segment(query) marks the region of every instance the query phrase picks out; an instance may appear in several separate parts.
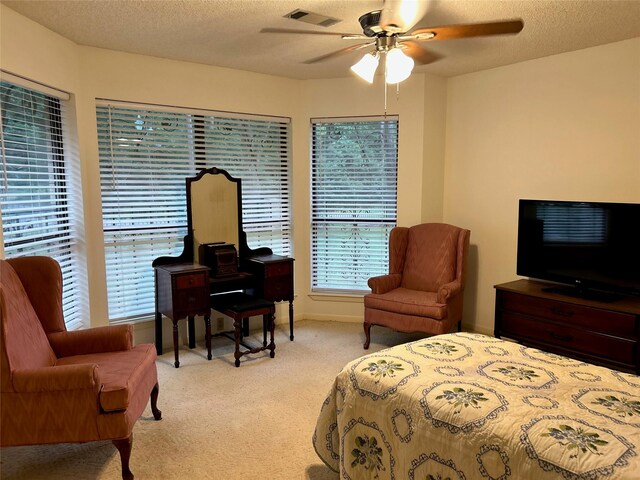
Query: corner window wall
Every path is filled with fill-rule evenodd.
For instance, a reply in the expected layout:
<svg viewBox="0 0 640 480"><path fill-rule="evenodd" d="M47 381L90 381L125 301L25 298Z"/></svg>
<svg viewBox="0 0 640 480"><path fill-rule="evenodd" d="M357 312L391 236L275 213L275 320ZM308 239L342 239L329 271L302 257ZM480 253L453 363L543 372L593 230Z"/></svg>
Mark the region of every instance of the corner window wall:
<svg viewBox="0 0 640 480"><path fill-rule="evenodd" d="M390 230L396 225L397 211L397 171L398 117L388 116L383 118L323 119L312 119L311 187L312 267L312 290L316 292L362 293L368 291L367 281L369 277L388 273L388 240Z"/></svg>
<svg viewBox="0 0 640 480"><path fill-rule="evenodd" d="M18 79L20 85L5 81L0 82L0 108L1 112L0 147L2 158L2 185L0 189L0 204L5 257L42 255L55 258L61 266L63 279L63 311L67 328L71 330L82 327L86 314L86 279L80 266L80 230L78 220L80 216L79 199L73 196L81 190L77 169L77 159L69 153L73 151L67 130L68 94L54 92L47 88L44 94L35 83L33 88L23 86L27 81Z"/></svg>
<svg viewBox="0 0 640 480"><path fill-rule="evenodd" d="M185 178L195 176L202 168L219 167L242 179L243 209L243 225L250 247L269 246L278 254L291 254L291 238L290 119L281 118L100 101L97 107L99 153L109 312L110 321L116 321L148 317L154 310L154 277L151 263L157 257L181 253L186 230L186 195Z"/></svg>

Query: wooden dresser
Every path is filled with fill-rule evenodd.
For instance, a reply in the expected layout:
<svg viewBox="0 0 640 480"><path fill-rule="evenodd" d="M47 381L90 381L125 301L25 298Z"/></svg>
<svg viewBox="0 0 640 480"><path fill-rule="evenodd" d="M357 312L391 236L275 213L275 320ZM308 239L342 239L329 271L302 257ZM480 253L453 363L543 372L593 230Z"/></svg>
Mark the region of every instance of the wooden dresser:
<svg viewBox="0 0 640 480"><path fill-rule="evenodd" d="M517 341L525 345L620 370L640 374L640 297L625 297L609 302L605 302L573 297L552 292L547 289L553 285L543 282L525 279L496 285L495 328L495 336L499 338L503 336Z"/></svg>

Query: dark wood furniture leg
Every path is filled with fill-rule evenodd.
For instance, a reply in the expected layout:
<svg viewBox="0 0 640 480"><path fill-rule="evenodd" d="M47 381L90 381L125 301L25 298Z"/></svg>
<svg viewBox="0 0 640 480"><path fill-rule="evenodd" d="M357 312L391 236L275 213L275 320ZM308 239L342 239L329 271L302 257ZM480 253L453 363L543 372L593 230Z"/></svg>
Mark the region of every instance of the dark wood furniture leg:
<svg viewBox="0 0 640 480"><path fill-rule="evenodd" d="M365 341L364 345L364 349L368 349L370 344L370 334L371 324L369 323L364 323L363 325L366 338Z"/></svg>
<svg viewBox="0 0 640 480"><path fill-rule="evenodd" d="M270 313L266 315L269 326L270 334L270 342L269 346L270 354L270 358L274 358L275 356L275 344L274 340L275 322L275 315L272 313Z"/></svg>
<svg viewBox="0 0 640 480"><path fill-rule="evenodd" d="M267 330L270 328L268 322L268 317L267 315L263 315L263 347L267 347Z"/></svg>
<svg viewBox="0 0 640 480"><path fill-rule="evenodd" d="M121 458L121 462L122 476L123 480L133 480L134 476L129 467L129 463L132 446L133 436L132 433L129 437L121 439L113 440L112 442L119 452Z"/></svg>
<svg viewBox="0 0 640 480"><path fill-rule="evenodd" d="M179 368L180 363L179 360L179 351L178 353L179 348L178 343L178 320L172 320L173 326L173 337L174 353L174 357L175 359L174 364L175 368Z"/></svg>
<svg viewBox="0 0 640 480"><path fill-rule="evenodd" d="M155 420L161 420L162 416L162 412L157 408L157 402L159 391L159 385L160 384L156 383L152 390L150 395L150 399L151 409Z"/></svg>
<svg viewBox="0 0 640 480"><path fill-rule="evenodd" d="M242 319L238 318L234 320L234 331L235 349L234 354L235 362L235 366L238 367L240 366L240 358L242 355L240 351L240 344L242 332Z"/></svg>
<svg viewBox="0 0 640 480"><path fill-rule="evenodd" d="M162 314L156 310L155 317L155 343L157 355L163 355L162 324Z"/></svg>
<svg viewBox="0 0 640 480"><path fill-rule="evenodd" d="M191 349L195 348L196 344L195 333L195 320L194 316L189 316L187 317L188 327L188 345L190 349Z"/></svg>
<svg viewBox="0 0 640 480"><path fill-rule="evenodd" d="M210 315L206 315L204 316L205 328L205 342L207 350L207 359L210 360L212 359L211 346L211 326Z"/></svg>
<svg viewBox="0 0 640 480"><path fill-rule="evenodd" d="M290 340L293 341L294 339L294 315L293 304L293 300L289 300L289 316L290 336Z"/></svg>

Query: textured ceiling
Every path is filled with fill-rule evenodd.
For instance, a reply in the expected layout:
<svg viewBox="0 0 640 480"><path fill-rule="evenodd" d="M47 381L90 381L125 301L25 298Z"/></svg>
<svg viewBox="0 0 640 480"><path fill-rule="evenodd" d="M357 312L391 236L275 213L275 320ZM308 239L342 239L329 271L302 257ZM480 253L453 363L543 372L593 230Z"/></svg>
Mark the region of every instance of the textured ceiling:
<svg viewBox="0 0 640 480"><path fill-rule="evenodd" d="M362 33L357 20L361 14L383 7L382 0L62 0L0 0L6 6L71 40L77 44L301 79L344 77L350 75L349 68L366 50L352 52L319 64L303 64L307 60L362 41L343 40L338 37L271 34L260 33L260 28L269 27L335 32ZM452 76L640 36L640 0L430 0L427 14L415 27L427 27L522 18L525 26L521 34L487 38L475 38L423 43L424 47L444 57L433 64L421 66L415 70L445 76ZM282 17L298 8L343 20L328 29Z"/></svg>

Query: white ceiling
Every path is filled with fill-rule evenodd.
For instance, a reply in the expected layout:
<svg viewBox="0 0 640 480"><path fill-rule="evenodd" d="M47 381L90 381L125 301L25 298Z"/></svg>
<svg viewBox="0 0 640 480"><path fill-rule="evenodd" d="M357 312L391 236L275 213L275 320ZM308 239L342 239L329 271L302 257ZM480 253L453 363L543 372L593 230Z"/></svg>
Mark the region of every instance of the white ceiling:
<svg viewBox="0 0 640 480"><path fill-rule="evenodd" d="M363 41L320 36L269 34L259 32L262 27L270 27L338 32L361 33L358 16L382 8L383 0L0 0L6 6L71 40L77 44L300 79L346 77L350 74L348 67L367 50L355 51L319 64L305 64L301 62ZM445 76L452 76L640 36L640 0L428 0L430 4L426 16L415 27L429 27L522 18L525 28L519 35L424 42L423 46L445 58L414 70ZM328 29L282 17L297 8L344 20Z"/></svg>

